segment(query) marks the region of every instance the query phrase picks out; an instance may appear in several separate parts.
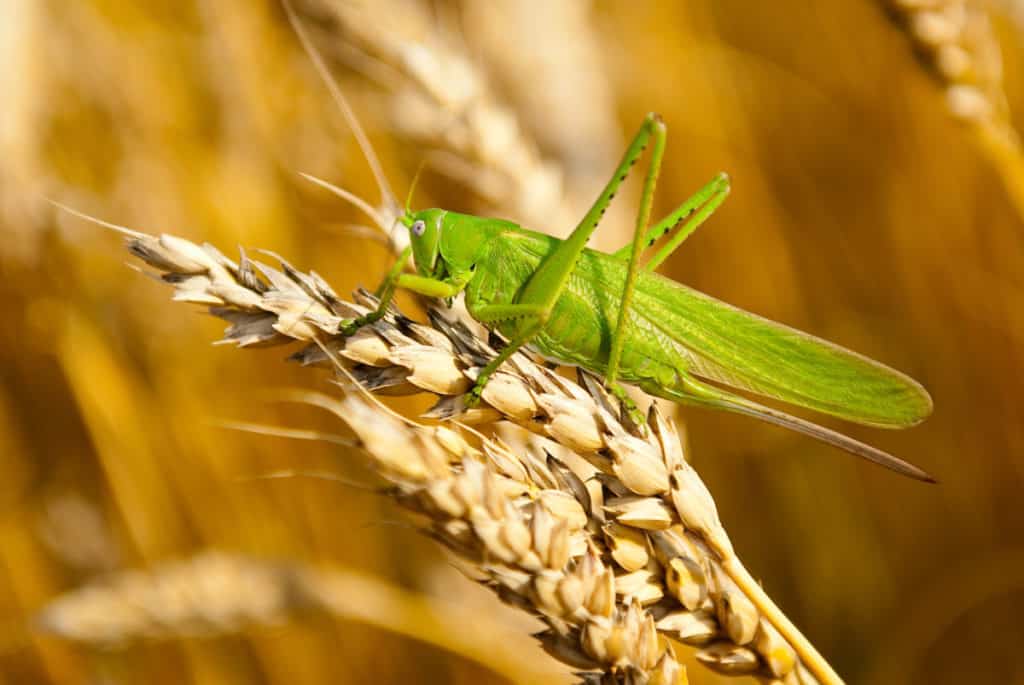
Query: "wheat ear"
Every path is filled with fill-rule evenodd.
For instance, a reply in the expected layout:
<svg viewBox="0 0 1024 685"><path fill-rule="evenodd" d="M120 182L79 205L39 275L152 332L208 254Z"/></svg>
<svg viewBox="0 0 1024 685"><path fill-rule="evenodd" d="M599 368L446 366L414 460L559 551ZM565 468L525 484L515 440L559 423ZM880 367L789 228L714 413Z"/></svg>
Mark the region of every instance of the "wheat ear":
<svg viewBox="0 0 1024 685"><path fill-rule="evenodd" d="M526 636L517 636L506 623L491 620L470 608L429 597L349 569L289 560L269 560L208 548L184 559L159 562L148 568L111 572L53 599L36 616L36 626L48 633L105 651L116 650L151 641L230 635L246 629L277 625L313 613L320 612L365 623L436 646L475 661L514 682L542 682L559 675L555 664L524 663L517 656L532 647ZM492 634L499 634L509 650L493 650ZM461 630L471 623L476 631Z"/></svg>
<svg viewBox="0 0 1024 685"><path fill-rule="evenodd" d="M214 248L168 235L156 237L124 228L130 251L158 271L160 279L174 287L174 300L201 304L230 323L223 341L243 346L306 342L293 358L308 364L331 364L349 390L341 400L313 394L304 398L330 410L350 424L379 472L394 483L396 500L423 516L423 529L465 560L463 569L509 602L540 615L550 627L539 637L547 650L562 660L587 669L587 682L681 682L683 670L657 639L657 633L700 647L698 660L722 674L757 676L770 683L838 683L842 681L743 568L720 521L712 497L684 456L675 428L652 407L645 431L634 425L594 378L582 373L575 384L520 353L486 387L483 406L466 411L460 398L493 351L469 328L432 309L429 327L395 313L345 339L334 334L343 319L367 312L376 302L365 292L345 303L316 272L303 273L283 261L278 269L243 255L236 263ZM428 426L397 417L369 393L432 393L440 397L428 416L491 425L502 436L467 441L465 432L446 424Z"/></svg>
<svg viewBox="0 0 1024 685"><path fill-rule="evenodd" d="M571 229L597 196L604 178L594 179L594 171L615 164L619 134L610 95L580 76L580 63L566 63L565 40L532 43L529 58L535 74L539 51L546 48L545 74L559 71L576 85L571 96L576 108L560 106L560 127L549 111L544 118L544 129L560 139L563 162L542 156L538 145L513 108L497 97L490 77L460 38L459 33L439 23L422 4L383 1L360 5L332 0L303 0L299 8L328 21L320 21L327 35L318 42L326 56L354 67L386 90L393 133L428 151L430 166L474 191L491 212L496 210L527 225L554 231ZM594 238L605 247L619 246L632 237L626 232L635 211L627 200L613 205L605 225L611 228ZM546 10L553 25L547 30L573 32L582 37L591 35L584 10L567 8ZM525 60L521 51L501 51L508 61ZM489 3L481 13L489 17L499 10ZM591 144L583 146L577 143L584 132ZM568 118L573 120L572 134L565 133ZM507 12L523 13L523 9L508 7Z"/></svg>
<svg viewBox="0 0 1024 685"><path fill-rule="evenodd" d="M982 151L1000 174L1019 215L1024 217L1024 150L1019 133L1013 126L1008 99L1003 86L1003 63L1000 45L991 21L987 4L978 0L886 0L885 5L891 11L945 91L946 105L950 113L969 127Z"/></svg>

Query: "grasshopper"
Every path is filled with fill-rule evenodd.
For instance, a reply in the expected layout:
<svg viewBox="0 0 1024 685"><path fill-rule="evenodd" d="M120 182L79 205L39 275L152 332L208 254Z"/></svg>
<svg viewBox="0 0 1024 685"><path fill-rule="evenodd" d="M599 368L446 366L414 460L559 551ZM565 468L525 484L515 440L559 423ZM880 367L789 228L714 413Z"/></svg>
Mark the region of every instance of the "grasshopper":
<svg viewBox="0 0 1024 685"><path fill-rule="evenodd" d="M607 387L633 414L637 410L621 383L633 384L651 395L683 404L747 415L805 434L912 478L934 482L926 472L883 451L828 428L759 403L728 388L777 400L864 425L885 428L905 428L919 423L932 412L932 399L920 384L896 370L827 341L742 310L654 272L723 202L731 189L728 177L722 173L653 226L649 226L654 193L666 143L666 125L657 114L648 114L629 145L617 169L572 233L564 241L508 221L435 208L413 211L407 206L397 220L408 229L410 242L380 285L378 309L342 324L338 332L347 336L384 316L397 288L449 301L461 293L471 317L504 337L508 344L479 372L466 403L475 405L490 378L512 354L525 347L559 363L579 366L602 376ZM586 248L587 243L627 175L649 146L650 153L632 242L610 254ZM290 9L288 17L357 136L386 199L391 193L359 123ZM364 208L369 205L341 189L319 181ZM662 239L664 244L642 265L641 254ZM404 271L411 257L416 273ZM388 231L376 212L368 211Z"/></svg>

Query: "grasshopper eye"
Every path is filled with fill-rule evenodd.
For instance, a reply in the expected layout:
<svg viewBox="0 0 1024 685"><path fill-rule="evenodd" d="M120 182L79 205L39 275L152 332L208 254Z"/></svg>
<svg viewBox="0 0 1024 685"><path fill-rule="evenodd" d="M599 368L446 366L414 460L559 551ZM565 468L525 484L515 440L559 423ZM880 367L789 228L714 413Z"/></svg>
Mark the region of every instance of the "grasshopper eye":
<svg viewBox="0 0 1024 685"><path fill-rule="evenodd" d="M413 223L411 230L415 236L419 237L423 235L425 231L426 227L424 220L418 220Z"/></svg>

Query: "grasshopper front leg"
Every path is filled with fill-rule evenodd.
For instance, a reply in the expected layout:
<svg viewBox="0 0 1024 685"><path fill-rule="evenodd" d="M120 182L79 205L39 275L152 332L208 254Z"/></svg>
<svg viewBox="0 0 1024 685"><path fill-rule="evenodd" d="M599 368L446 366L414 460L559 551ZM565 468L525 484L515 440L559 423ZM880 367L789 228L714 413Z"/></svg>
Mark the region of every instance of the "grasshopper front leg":
<svg viewBox="0 0 1024 685"><path fill-rule="evenodd" d="M353 319L344 319L339 326L337 333L342 336L347 337L355 334L360 328L373 323L383 318L394 297L394 293L401 275L412 253L412 247L410 246L404 249L395 263L389 271L375 293L379 300L377 309L370 313Z"/></svg>
<svg viewBox="0 0 1024 685"><path fill-rule="evenodd" d="M465 286L467 278L456 278L449 281L435 279L418 275L402 273L412 251L411 245L404 250L375 293L379 299L378 307L368 314L352 319L342 320L337 334L347 337L352 335L362 327L374 323L384 317L398 287L429 297L438 298L448 298L456 296Z"/></svg>

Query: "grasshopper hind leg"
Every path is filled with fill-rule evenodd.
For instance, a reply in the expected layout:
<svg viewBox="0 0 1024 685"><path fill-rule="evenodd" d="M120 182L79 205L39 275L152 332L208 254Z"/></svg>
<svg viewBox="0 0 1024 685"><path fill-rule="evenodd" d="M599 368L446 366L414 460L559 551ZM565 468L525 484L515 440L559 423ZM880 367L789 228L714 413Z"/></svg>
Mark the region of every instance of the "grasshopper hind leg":
<svg viewBox="0 0 1024 685"><path fill-rule="evenodd" d="M642 429L646 426L646 417L623 385L617 382L612 382L605 385L608 390L619 402L623 410L629 417L632 423Z"/></svg>

